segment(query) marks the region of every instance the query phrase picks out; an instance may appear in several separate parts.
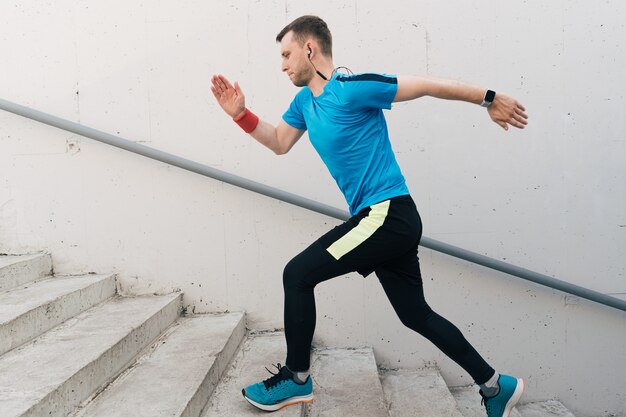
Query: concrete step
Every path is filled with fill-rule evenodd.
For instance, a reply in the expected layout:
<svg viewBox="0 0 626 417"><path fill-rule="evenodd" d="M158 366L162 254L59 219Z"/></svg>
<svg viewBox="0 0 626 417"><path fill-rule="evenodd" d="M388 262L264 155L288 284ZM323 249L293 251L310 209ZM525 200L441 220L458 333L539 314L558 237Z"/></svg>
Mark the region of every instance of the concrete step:
<svg viewBox="0 0 626 417"><path fill-rule="evenodd" d="M127 371L122 374L92 401L71 416L76 417L199 417L214 389L238 348L245 334L245 317L242 312L216 315L202 315L181 318L146 351Z"/></svg>
<svg viewBox="0 0 626 417"><path fill-rule="evenodd" d="M203 417L234 417L260 415L267 415L268 413L254 407L245 400L242 395L242 389L249 385L271 377L265 367L275 372L271 364L284 361L286 353L286 346L283 332L253 335L244 341L239 351L209 400ZM271 413L272 417L300 417L302 410L301 405L293 405Z"/></svg>
<svg viewBox="0 0 626 417"><path fill-rule="evenodd" d="M522 417L575 417L563 404L555 400L548 400L550 401L522 404L517 407Z"/></svg>
<svg viewBox="0 0 626 417"><path fill-rule="evenodd" d="M388 405L390 417L411 417L418 416L441 417L463 417L457 406L456 402L440 373L437 369L430 368L416 371L403 370L391 371L380 371L381 379L386 401Z"/></svg>
<svg viewBox="0 0 626 417"><path fill-rule="evenodd" d="M157 338L179 316L181 308L181 294L133 298L115 297L69 320L30 342L6 353L0 359L0 401L3 417L64 417L83 401L126 367L144 347Z"/></svg>
<svg viewBox="0 0 626 417"><path fill-rule="evenodd" d="M472 386L458 387L451 388L450 390L457 403L459 409L464 417L485 417L486 413L485 408L481 403L481 397L479 393L479 388L475 385L470 385ZM511 412L510 417L522 417L516 407Z"/></svg>
<svg viewBox="0 0 626 417"><path fill-rule="evenodd" d="M33 254L29 255L4 255L0 256L0 291L5 291L22 285L26 283L40 279L44 277L52 275L52 261L49 254Z"/></svg>
<svg viewBox="0 0 626 417"><path fill-rule="evenodd" d="M4 292L0 293L0 355L31 340L68 319L100 303L113 296L116 290L115 283L115 275L92 275L48 278L35 282L31 282Z"/></svg>
<svg viewBox="0 0 626 417"><path fill-rule="evenodd" d="M372 348L360 348L358 349L324 349L314 351L312 358L311 372L313 376L313 387L315 399L313 403L305 405L305 415L309 417L350 417L354 416L383 417L389 417L389 413L385 404L384 396Z"/></svg>

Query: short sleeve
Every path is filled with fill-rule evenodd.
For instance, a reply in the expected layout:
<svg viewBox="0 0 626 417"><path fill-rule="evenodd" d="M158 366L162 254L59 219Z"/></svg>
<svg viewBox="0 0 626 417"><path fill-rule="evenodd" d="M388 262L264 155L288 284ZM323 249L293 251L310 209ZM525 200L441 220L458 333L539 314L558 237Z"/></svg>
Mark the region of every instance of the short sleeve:
<svg viewBox="0 0 626 417"><path fill-rule="evenodd" d="M368 73L345 76L339 76L337 80L343 83L350 104L356 107L365 108L390 109L398 88L396 75Z"/></svg>
<svg viewBox="0 0 626 417"><path fill-rule="evenodd" d="M303 115L302 106L303 97L306 92L302 89L294 98L291 103L289 107L285 112L282 117L285 122L291 126L297 129L302 130L307 130L306 122Z"/></svg>

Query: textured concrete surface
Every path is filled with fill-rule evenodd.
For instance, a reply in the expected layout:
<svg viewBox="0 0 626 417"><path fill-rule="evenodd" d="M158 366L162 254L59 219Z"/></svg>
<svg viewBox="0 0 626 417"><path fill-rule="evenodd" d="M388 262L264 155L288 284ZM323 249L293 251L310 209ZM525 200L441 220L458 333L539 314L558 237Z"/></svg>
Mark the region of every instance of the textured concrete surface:
<svg viewBox="0 0 626 417"><path fill-rule="evenodd" d="M391 417L417 417L421 416L440 417L463 417L448 387L437 369L425 369L413 371L403 370L381 372L381 380L389 412Z"/></svg>
<svg viewBox="0 0 626 417"><path fill-rule="evenodd" d="M383 392L372 348L363 348L361 349L326 349L314 351L311 370L313 376L315 401L311 404L305 406L305 417L346 417L351 416L390 417L385 404Z"/></svg>
<svg viewBox="0 0 626 417"><path fill-rule="evenodd" d="M522 417L575 417L560 401L550 400L549 401L525 404L520 405L517 407Z"/></svg>
<svg viewBox="0 0 626 417"><path fill-rule="evenodd" d="M141 350L160 335L180 314L181 294L174 295L130 298L115 297L73 318L29 343L4 354L0 359L0 401L3 417L37 417L41 416L54 417L65 416L107 381L122 371Z"/></svg>
<svg viewBox="0 0 626 417"><path fill-rule="evenodd" d="M115 294L115 275L84 275L86 276L56 277L26 284L0 294L0 355L40 335L51 328L109 298Z"/></svg>
<svg viewBox="0 0 626 417"><path fill-rule="evenodd" d="M0 291L4 291L21 285L33 281L43 278L52 274L52 262L50 254L32 254L30 255L6 255L0 256Z"/></svg>
<svg viewBox="0 0 626 417"><path fill-rule="evenodd" d="M240 350L235 357L231 365L218 385L210 399L203 417L223 417L266 416L269 414L254 407L243 398L241 390L249 385L271 377L265 368L276 371L272 365L279 362L283 363L286 353L284 334L280 332L253 336L248 338L242 345ZM272 417L300 417L302 408L300 405L293 405L271 413Z"/></svg>
<svg viewBox="0 0 626 417"><path fill-rule="evenodd" d="M220 315L205 315L181 318L145 352L142 357L92 401L72 416L79 417L198 417L231 359L235 353L245 333L245 317L243 313L232 313Z"/></svg>
<svg viewBox="0 0 626 417"><path fill-rule="evenodd" d="M470 385L472 386L450 388L450 390L457 403L459 409L464 417L485 417L486 415L485 407L481 403L481 397L479 393L479 388L475 385ZM516 406L511 413L509 417L522 417L519 413Z"/></svg>

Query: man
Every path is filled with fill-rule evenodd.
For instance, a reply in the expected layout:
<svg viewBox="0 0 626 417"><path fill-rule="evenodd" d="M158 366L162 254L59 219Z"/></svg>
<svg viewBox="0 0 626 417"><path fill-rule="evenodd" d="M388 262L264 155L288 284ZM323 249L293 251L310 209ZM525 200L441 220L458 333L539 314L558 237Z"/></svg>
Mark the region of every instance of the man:
<svg viewBox="0 0 626 417"><path fill-rule="evenodd" d="M327 233L290 261L285 268L283 278L285 296L284 321L287 350L285 366L276 365L278 372L266 380L247 387L241 392L250 403L263 410L272 411L293 404L313 401L312 382L309 372L311 344L315 326L314 287L320 282L354 271L366 276L375 272L401 322L427 338L468 372L479 386L489 417L507 417L524 390L523 380L498 373L486 363L455 326L431 310L425 300L417 253L422 231L421 220L392 151L382 109L390 109L392 102L412 100L426 95L442 99L461 100L485 106L492 120L508 131L508 125L523 129L528 120L524 107L510 96L458 82L428 77L373 74L345 75L337 73L332 60L332 37L326 23L317 16L302 16L285 27L276 38L281 47L282 69L300 89L277 127L260 119L245 107L245 97L237 82L233 85L222 75L213 75L211 90L223 110L252 137L279 155L287 153L307 130L311 141L343 193L350 207L351 218Z"/></svg>

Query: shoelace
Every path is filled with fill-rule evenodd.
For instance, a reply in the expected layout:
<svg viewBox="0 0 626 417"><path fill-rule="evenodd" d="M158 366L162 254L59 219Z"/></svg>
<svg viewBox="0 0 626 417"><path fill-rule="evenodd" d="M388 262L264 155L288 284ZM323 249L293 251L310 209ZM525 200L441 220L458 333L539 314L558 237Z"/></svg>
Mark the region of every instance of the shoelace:
<svg viewBox="0 0 626 417"><path fill-rule="evenodd" d="M490 406L487 400L488 400L488 397L485 397L482 393L482 391L478 392L480 393L482 398L481 401L481 405L485 407L488 417L490 414Z"/></svg>
<svg viewBox="0 0 626 417"><path fill-rule="evenodd" d="M278 372L274 373L266 367L265 368L269 373L273 375L273 376L263 381L263 383L266 389L270 389L271 387L275 386L282 381L289 378L282 372L283 365L282 367L280 363L273 365L277 370Z"/></svg>

